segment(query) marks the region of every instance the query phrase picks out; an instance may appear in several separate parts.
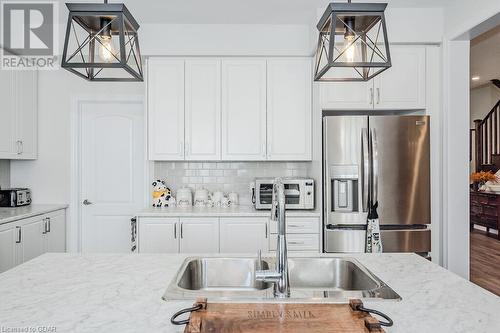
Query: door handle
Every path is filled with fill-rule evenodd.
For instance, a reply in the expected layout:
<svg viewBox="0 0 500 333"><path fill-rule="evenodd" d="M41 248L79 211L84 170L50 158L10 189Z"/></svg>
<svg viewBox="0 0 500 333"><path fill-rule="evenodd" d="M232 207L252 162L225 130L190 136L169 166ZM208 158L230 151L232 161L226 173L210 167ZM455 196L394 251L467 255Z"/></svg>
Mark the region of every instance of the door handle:
<svg viewBox="0 0 500 333"><path fill-rule="evenodd" d="M362 131L362 172L362 203L364 212L368 211L368 199L369 187L370 173L369 146L368 139L369 141L368 134L368 129L364 128Z"/></svg>
<svg viewBox="0 0 500 333"><path fill-rule="evenodd" d="M83 204L86 205L90 205L93 203L88 200L89 199L84 199Z"/></svg>
<svg viewBox="0 0 500 333"><path fill-rule="evenodd" d="M378 181L379 171L378 154L378 150L376 130L375 129L371 129L371 150L372 162L371 160L372 166L373 179L372 182L372 191L371 195L372 199L372 204L376 203L378 199Z"/></svg>

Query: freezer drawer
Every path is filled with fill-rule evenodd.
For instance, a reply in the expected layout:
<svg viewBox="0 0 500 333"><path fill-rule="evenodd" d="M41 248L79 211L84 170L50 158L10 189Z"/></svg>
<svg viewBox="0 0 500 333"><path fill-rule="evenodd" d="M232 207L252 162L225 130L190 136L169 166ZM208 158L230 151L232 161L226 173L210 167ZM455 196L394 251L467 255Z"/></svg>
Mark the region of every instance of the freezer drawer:
<svg viewBox="0 0 500 333"><path fill-rule="evenodd" d="M431 233L430 229L417 229L413 230L381 230L381 236L383 247L383 252L405 252L426 253L431 251ZM361 253L365 252L365 244L366 230L352 229L327 229L325 232L325 252L332 253Z"/></svg>
<svg viewBox="0 0 500 333"><path fill-rule="evenodd" d="M422 229L420 230L381 230L381 236L383 244L383 252L408 252L425 253L431 251L431 229Z"/></svg>

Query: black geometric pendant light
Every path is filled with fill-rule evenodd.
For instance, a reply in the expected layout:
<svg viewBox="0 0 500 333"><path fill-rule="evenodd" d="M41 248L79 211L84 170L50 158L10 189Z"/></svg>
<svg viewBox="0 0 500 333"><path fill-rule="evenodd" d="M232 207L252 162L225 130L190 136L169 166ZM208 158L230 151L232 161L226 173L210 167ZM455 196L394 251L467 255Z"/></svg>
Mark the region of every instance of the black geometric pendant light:
<svg viewBox="0 0 500 333"><path fill-rule="evenodd" d="M110 4L105 0L104 3L66 3L69 13L61 66L73 73L90 81L143 81L143 71L137 30L139 29L139 25L124 4Z"/></svg>
<svg viewBox="0 0 500 333"><path fill-rule="evenodd" d="M352 3L348 0L348 3L330 3L317 25L319 32L319 38L316 52L315 71L314 81L368 81L385 70L391 67L391 60L384 13L387 3Z"/></svg>

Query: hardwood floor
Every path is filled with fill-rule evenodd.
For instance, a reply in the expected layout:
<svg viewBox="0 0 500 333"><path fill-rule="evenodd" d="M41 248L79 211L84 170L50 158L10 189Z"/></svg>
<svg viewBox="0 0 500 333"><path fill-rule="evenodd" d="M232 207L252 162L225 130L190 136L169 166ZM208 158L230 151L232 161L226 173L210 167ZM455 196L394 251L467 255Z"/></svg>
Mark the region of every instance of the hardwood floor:
<svg viewBox="0 0 500 333"><path fill-rule="evenodd" d="M470 281L500 296L500 241L495 238L489 237L482 231L475 230L470 233Z"/></svg>

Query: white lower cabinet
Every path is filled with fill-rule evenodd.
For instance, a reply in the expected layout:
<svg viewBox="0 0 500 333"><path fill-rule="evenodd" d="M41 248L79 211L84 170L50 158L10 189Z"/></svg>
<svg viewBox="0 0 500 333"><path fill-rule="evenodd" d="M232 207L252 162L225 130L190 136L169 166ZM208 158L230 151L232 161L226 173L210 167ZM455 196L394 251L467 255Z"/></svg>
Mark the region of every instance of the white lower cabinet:
<svg viewBox="0 0 500 333"><path fill-rule="evenodd" d="M17 229L14 225L10 224L0 225L0 273L5 271L15 266L16 264L16 253L15 249L16 241Z"/></svg>
<svg viewBox="0 0 500 333"><path fill-rule="evenodd" d="M17 265L32 259L46 252L66 252L66 228L65 209L53 212L15 221L0 225L0 273Z"/></svg>
<svg viewBox="0 0 500 333"><path fill-rule="evenodd" d="M321 248L320 243L320 219L317 217L287 217L286 222L287 244L287 250L291 252L319 252ZM270 221L270 251L276 251L277 241L277 226L275 221Z"/></svg>
<svg viewBox="0 0 500 333"><path fill-rule="evenodd" d="M20 256L21 262L25 262L34 258L44 253L44 249L45 221L43 218L36 218L26 224L21 226L20 238L21 250L21 254Z"/></svg>
<svg viewBox="0 0 500 333"><path fill-rule="evenodd" d="M66 252L66 230L65 211L61 210L49 214L45 219L46 229L45 236L45 252L57 253Z"/></svg>
<svg viewBox="0 0 500 333"><path fill-rule="evenodd" d="M195 218L180 218L180 253L219 253L219 218L201 218L197 217Z"/></svg>
<svg viewBox="0 0 500 333"><path fill-rule="evenodd" d="M220 218L220 253L254 253L259 250L266 253L269 249L268 218L254 217L233 217L229 218Z"/></svg>
<svg viewBox="0 0 500 333"><path fill-rule="evenodd" d="M219 252L219 218L206 218L202 217L190 218L166 217L140 217L138 224L138 253L215 253Z"/></svg>
<svg viewBox="0 0 500 333"><path fill-rule="evenodd" d="M179 253L179 243L177 226L179 222L179 218L160 218L155 217L151 218L140 218L139 223L138 237L139 253Z"/></svg>

